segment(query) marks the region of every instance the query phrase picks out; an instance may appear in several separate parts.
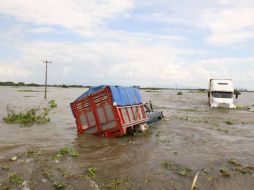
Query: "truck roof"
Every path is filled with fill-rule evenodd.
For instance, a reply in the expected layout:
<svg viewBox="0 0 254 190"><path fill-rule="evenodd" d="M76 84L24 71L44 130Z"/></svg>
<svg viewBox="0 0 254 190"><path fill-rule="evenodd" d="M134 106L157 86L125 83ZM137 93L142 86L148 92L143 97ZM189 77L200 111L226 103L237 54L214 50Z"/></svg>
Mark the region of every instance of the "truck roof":
<svg viewBox="0 0 254 190"><path fill-rule="evenodd" d="M220 81L224 80L228 80L232 81L232 79L210 79L210 81L217 80L222 80Z"/></svg>
<svg viewBox="0 0 254 190"><path fill-rule="evenodd" d="M234 90L232 79L210 79L210 90L213 91L220 91L229 92L233 92Z"/></svg>
<svg viewBox="0 0 254 190"><path fill-rule="evenodd" d="M112 94L112 99L115 104L116 102L116 105L123 106L141 104L142 102L142 101L139 89L131 87L116 86L110 85L101 85L99 86L93 87L89 89L89 90L85 92L79 97L74 101L78 101L84 98L101 90L107 87L109 87Z"/></svg>

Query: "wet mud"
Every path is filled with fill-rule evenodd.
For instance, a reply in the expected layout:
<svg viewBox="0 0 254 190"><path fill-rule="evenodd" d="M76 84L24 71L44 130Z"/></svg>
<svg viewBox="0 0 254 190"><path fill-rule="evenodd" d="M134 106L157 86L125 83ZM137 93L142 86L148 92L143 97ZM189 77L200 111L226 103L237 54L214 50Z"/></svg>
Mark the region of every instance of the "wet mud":
<svg viewBox="0 0 254 190"><path fill-rule="evenodd" d="M1 118L0 125L0 189L42 190L47 189L77 189L114 190L118 189L143 190L181 190L190 189L194 176L198 173L196 189L209 190L237 190L241 189L252 190L254 186L254 93L243 93L237 101L237 105L246 106L251 109L238 110L218 109L209 108L206 94L193 91L182 91L184 95L177 95L177 91L171 90L142 90L143 102L152 100L155 110L164 112L165 119L153 124L145 134L136 134L136 136L127 136L120 138L107 139L103 137L96 137L87 135L77 136L75 122L68 104L81 94L86 89L74 88L49 88L48 100L43 99L43 88L20 88L0 87L0 117L3 118L7 112L7 108L22 111L37 107L42 107L50 100L54 99L58 106L50 112L51 122L41 125L34 125L27 127L14 124L6 124Z"/></svg>

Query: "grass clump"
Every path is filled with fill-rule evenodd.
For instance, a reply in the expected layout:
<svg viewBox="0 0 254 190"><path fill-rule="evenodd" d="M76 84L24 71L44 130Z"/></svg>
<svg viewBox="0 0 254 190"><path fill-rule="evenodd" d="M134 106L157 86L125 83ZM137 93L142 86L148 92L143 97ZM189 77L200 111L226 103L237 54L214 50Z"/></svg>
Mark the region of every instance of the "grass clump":
<svg viewBox="0 0 254 190"><path fill-rule="evenodd" d="M63 189L67 186L65 184L60 182L60 183L55 182L54 185L55 189Z"/></svg>
<svg viewBox="0 0 254 190"><path fill-rule="evenodd" d="M235 166L241 166L241 164L236 161L236 160L231 158L231 160L230 158L227 162L232 165Z"/></svg>
<svg viewBox="0 0 254 190"><path fill-rule="evenodd" d="M179 169L177 173L182 176L187 176L188 175L193 171L191 169L187 168L182 168L180 169Z"/></svg>
<svg viewBox="0 0 254 190"><path fill-rule="evenodd" d="M174 163L170 161L164 160L166 161L162 161L160 165L162 168L168 169L173 167L174 165Z"/></svg>
<svg viewBox="0 0 254 190"><path fill-rule="evenodd" d="M89 175L89 177L95 177L96 176L97 168L94 166L90 166L87 171Z"/></svg>
<svg viewBox="0 0 254 190"><path fill-rule="evenodd" d="M231 173L227 170L225 168L221 168L220 171L220 175L224 177L230 177L231 175Z"/></svg>
<svg viewBox="0 0 254 190"><path fill-rule="evenodd" d="M10 183L17 184L22 184L24 180L23 179L23 178L15 173L11 173L10 175L9 173L9 179Z"/></svg>
<svg viewBox="0 0 254 190"><path fill-rule="evenodd" d="M105 189L110 190L118 190L120 185L127 182L127 180L116 178L113 179L113 180L108 183L104 185Z"/></svg>
<svg viewBox="0 0 254 190"><path fill-rule="evenodd" d="M56 100L51 100L48 102L51 109L58 107L57 106L56 102L54 101Z"/></svg>
<svg viewBox="0 0 254 190"><path fill-rule="evenodd" d="M184 94L180 91L176 93L178 94L176 95L182 95Z"/></svg>
<svg viewBox="0 0 254 190"><path fill-rule="evenodd" d="M238 172L244 174L248 174L246 173L250 174L253 174L254 172L254 167L246 167L244 166L234 159L231 158L231 159L227 161L228 163L234 167L234 170Z"/></svg>
<svg viewBox="0 0 254 190"><path fill-rule="evenodd" d="M69 148L68 147L64 147L60 149L59 152L60 155L64 155L69 153Z"/></svg>
<svg viewBox="0 0 254 190"><path fill-rule="evenodd" d="M81 154L75 149L71 148L70 150L69 148L69 155L72 157L77 157Z"/></svg>
<svg viewBox="0 0 254 190"><path fill-rule="evenodd" d="M72 157L78 157L80 154L76 149L68 147L64 147L59 150L57 155L52 157L53 160L57 160L58 159L64 155L70 155Z"/></svg>
<svg viewBox="0 0 254 190"><path fill-rule="evenodd" d="M31 157L36 156L42 154L42 152L41 151L37 151L30 149L28 149L25 153L26 158L27 157Z"/></svg>

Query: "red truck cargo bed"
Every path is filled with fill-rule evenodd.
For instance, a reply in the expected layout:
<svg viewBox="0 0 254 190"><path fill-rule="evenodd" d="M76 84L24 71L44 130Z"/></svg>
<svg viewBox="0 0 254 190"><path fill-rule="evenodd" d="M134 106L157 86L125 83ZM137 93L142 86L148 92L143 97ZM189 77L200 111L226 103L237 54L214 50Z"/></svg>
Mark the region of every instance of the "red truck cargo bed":
<svg viewBox="0 0 254 190"><path fill-rule="evenodd" d="M89 134L98 135L104 135L107 137L111 137L122 136L126 134L127 128L140 124L145 123L148 119L147 115L144 109L144 105L141 103L130 105L117 105L117 103L113 101L112 95L112 91L110 86L106 86L94 92L83 97L79 98L71 104L71 108L74 116L76 120L77 129L79 134L85 133ZM121 88L122 92L120 93L125 93L124 87ZM128 92L126 90L127 96L130 100Z"/></svg>

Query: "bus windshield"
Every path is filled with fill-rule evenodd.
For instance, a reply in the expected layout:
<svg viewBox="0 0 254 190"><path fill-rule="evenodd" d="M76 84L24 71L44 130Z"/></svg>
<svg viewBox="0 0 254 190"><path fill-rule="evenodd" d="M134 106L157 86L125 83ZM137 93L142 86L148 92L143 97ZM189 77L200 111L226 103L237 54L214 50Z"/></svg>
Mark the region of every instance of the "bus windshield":
<svg viewBox="0 0 254 190"><path fill-rule="evenodd" d="M233 98L233 92L223 92L215 91L213 92L212 93L213 97L218 98Z"/></svg>

